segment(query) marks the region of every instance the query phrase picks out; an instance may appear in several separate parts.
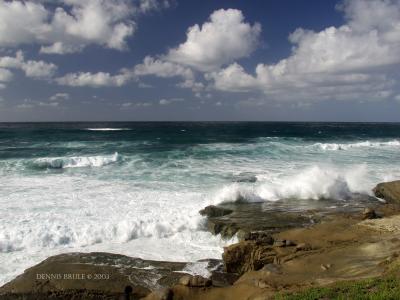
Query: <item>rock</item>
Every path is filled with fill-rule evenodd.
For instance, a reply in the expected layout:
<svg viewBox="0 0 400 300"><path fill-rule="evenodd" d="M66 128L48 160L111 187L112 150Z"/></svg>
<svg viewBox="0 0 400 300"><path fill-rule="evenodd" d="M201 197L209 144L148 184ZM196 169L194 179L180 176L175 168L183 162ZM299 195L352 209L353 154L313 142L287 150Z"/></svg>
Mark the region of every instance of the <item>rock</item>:
<svg viewBox="0 0 400 300"><path fill-rule="evenodd" d="M245 173L241 173L234 178L234 181L237 182L255 183L257 181L257 177L253 174L252 173L248 173L244 172Z"/></svg>
<svg viewBox="0 0 400 300"><path fill-rule="evenodd" d="M196 276L192 276L190 280L189 286L194 287L208 287L212 285L212 281L210 279L206 278L203 277L199 275L194 275Z"/></svg>
<svg viewBox="0 0 400 300"><path fill-rule="evenodd" d="M285 247L286 245L286 240L275 240L273 244L274 247Z"/></svg>
<svg viewBox="0 0 400 300"><path fill-rule="evenodd" d="M186 275L182 277L181 277L179 281L179 284L184 286L193 287L208 287L212 285L212 281L210 279L197 275L194 276L190 275Z"/></svg>
<svg viewBox="0 0 400 300"><path fill-rule="evenodd" d="M179 280L179 284L186 286L189 286L190 284L191 277L190 275L186 275L182 277Z"/></svg>
<svg viewBox="0 0 400 300"><path fill-rule="evenodd" d="M261 269L265 265L273 262L276 254L273 250L271 246L260 245L253 241L243 241L224 248L223 258L225 271L229 273L233 273L242 274L248 271Z"/></svg>
<svg viewBox="0 0 400 300"><path fill-rule="evenodd" d="M395 181L379 183L373 190L374 193L376 197L381 198L387 201L388 202L400 204L400 180Z"/></svg>
<svg viewBox="0 0 400 300"><path fill-rule="evenodd" d="M331 264L321 264L321 269L325 271L329 270L332 266Z"/></svg>
<svg viewBox="0 0 400 300"><path fill-rule="evenodd" d="M227 215L233 212L233 210L217 206L211 205L210 205L199 211L199 212L202 216L206 216L210 218L219 217Z"/></svg>
<svg viewBox="0 0 400 300"><path fill-rule="evenodd" d="M293 241L289 240L285 240L285 246L287 247L296 246L296 243Z"/></svg>
<svg viewBox="0 0 400 300"><path fill-rule="evenodd" d="M91 253L74 253L62 254L50 257L38 264L26 270L20 275L0 288L0 299L100 299L119 299L120 296L129 295L131 299L140 299L160 288L166 288L177 283L182 274L176 271L182 271L186 264L181 262L165 262L149 261L117 254L95 252ZM95 279L93 274L102 274L102 280ZM79 274L79 278L74 279L68 278L72 274ZM57 276L49 277L45 274L56 274Z"/></svg>
<svg viewBox="0 0 400 300"><path fill-rule="evenodd" d="M152 295L152 299L163 300L173 300L173 291L169 288L165 288L160 290L155 291Z"/></svg>
<svg viewBox="0 0 400 300"><path fill-rule="evenodd" d="M274 242L274 240L270 233L263 231L254 231L250 232L246 232L240 237L238 232L238 237L243 239L245 241L254 241L258 244L272 245Z"/></svg>
<svg viewBox="0 0 400 300"><path fill-rule="evenodd" d="M312 248L310 244L306 243L301 243L297 245L295 249L295 251L307 251L312 250Z"/></svg>
<svg viewBox="0 0 400 300"><path fill-rule="evenodd" d="M365 208L363 211L362 215L362 219L364 220L369 219L374 219L378 217L374 209L370 208Z"/></svg>
<svg viewBox="0 0 400 300"><path fill-rule="evenodd" d="M257 281L256 282L256 286L262 289L269 287L269 285L265 280L261 280L261 279Z"/></svg>

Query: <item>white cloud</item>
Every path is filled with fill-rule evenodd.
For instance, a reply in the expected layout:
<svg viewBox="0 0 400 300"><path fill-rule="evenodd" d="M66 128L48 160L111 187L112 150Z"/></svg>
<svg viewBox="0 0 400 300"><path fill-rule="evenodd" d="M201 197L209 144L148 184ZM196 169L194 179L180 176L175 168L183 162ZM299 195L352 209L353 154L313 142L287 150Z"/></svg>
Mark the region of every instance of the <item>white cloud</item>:
<svg viewBox="0 0 400 300"><path fill-rule="evenodd" d="M189 28L187 32L187 40L174 49L171 49L165 59L178 63L188 65L202 71L212 70L218 68L222 65L229 63L239 58L249 56L257 46L259 37L261 30L261 26L257 23L253 25L244 22L244 17L241 11L236 9L220 9L212 13L208 22L204 23L201 27L197 24Z"/></svg>
<svg viewBox="0 0 400 300"><path fill-rule="evenodd" d="M182 102L185 100L181 98L173 98L171 99L161 99L159 102L160 105L169 105L173 103Z"/></svg>
<svg viewBox="0 0 400 300"><path fill-rule="evenodd" d="M83 86L94 87L117 86L121 86L134 79L133 73L127 70L123 69L119 73L115 75L111 75L110 73L102 72L92 73L88 72L70 73L56 79L56 82L61 85L71 86L76 87L85 87Z"/></svg>
<svg viewBox="0 0 400 300"><path fill-rule="evenodd" d="M273 65L258 64L254 75L249 74L239 65L235 63L224 69L208 73L205 78L213 81L216 89L227 91L253 91L258 90L281 99L285 98L292 99L306 98L311 100L326 99L350 99L359 98L373 100L385 99L391 96L399 74L393 75L393 66L400 64L400 2L392 0L354 0L345 2L340 8L345 12L347 23L339 27L330 27L318 32L301 29L297 29L288 37L293 46L293 50L290 56Z"/></svg>
<svg viewBox="0 0 400 300"><path fill-rule="evenodd" d="M23 71L27 77L44 79L42 78L49 78L53 76L57 70L57 66L51 63L43 62L45 61L25 60L22 50L17 52L15 57L8 56L0 57L0 68L19 69Z"/></svg>
<svg viewBox="0 0 400 300"><path fill-rule="evenodd" d="M151 102L125 102L120 105L121 109L125 109L140 108L149 107L153 105Z"/></svg>
<svg viewBox="0 0 400 300"><path fill-rule="evenodd" d="M60 54L78 52L90 44L94 44L113 49L122 50L127 48L126 39L134 34L136 24L133 18L140 14L162 7L166 7L165 3L170 3L164 0L162 4L149 0L134 1L122 0L65 0L55 1L48 5L51 1L0 1L0 47L13 47L24 44L38 44L42 46L40 52L45 53L51 53Z"/></svg>
<svg viewBox="0 0 400 300"><path fill-rule="evenodd" d="M54 101L49 101L51 102L45 101L38 101L27 98L20 103L16 105L16 108L21 109L30 109L36 107L41 107L56 108L61 106L60 102Z"/></svg>
<svg viewBox="0 0 400 300"><path fill-rule="evenodd" d="M48 99L51 101L68 100L70 97L71 96L67 93L57 93L53 95Z"/></svg>
<svg viewBox="0 0 400 300"><path fill-rule="evenodd" d="M0 66L0 82L7 82L11 81L13 76L12 72L11 72L7 69L1 68L1 64ZM3 84L4 86L4 83Z"/></svg>
<svg viewBox="0 0 400 300"><path fill-rule="evenodd" d="M181 77L187 79L191 79L194 77L193 73L190 69L175 63L154 58L150 56L146 56L143 61L143 63L135 66L134 71L135 75L140 76L154 75L155 76L164 78L175 77Z"/></svg>
<svg viewBox="0 0 400 300"><path fill-rule="evenodd" d="M42 61L29 60L25 60L24 56L22 51L17 51L16 56L6 56L0 57L0 89L5 88L6 84L4 83L11 81L13 77L13 73L9 69L18 69L23 71L27 77L38 79L50 79L55 73L57 69L56 65Z"/></svg>

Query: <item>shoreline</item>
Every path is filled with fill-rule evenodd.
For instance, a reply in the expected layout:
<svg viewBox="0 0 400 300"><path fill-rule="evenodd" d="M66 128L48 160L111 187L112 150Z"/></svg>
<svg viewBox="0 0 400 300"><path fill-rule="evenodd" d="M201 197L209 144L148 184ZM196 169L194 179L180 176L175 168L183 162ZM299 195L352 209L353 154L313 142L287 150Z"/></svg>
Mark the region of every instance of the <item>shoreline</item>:
<svg viewBox="0 0 400 300"><path fill-rule="evenodd" d="M396 235L400 235L400 192L400 185L391 190L384 185L379 184L374 191L377 196L385 199L387 203L371 205L362 213L362 206L347 212L307 211L306 213L266 211L262 211L262 204L242 203L205 207L200 213L206 216L208 230L225 238L238 237L240 242L224 248L223 260L200 260L210 274L209 278L191 275L186 267L191 263L168 262L144 260L111 253L70 253L53 256L27 270L0 288L0 299L48 299L70 299L72 294L77 299L122 299L128 287L132 288L131 294L140 299L241 299L248 296L273 297L283 291L298 292L304 289L332 284L339 281L358 280L377 276L386 272L384 262L393 263L387 259L393 256L393 261L397 261L395 246L400 246L400 239L393 241ZM89 274L109 274L107 278L96 280L87 280ZM81 274L85 278L59 278L58 274ZM36 274L56 274L55 276L40 277ZM368 257L368 264L357 262ZM346 258L347 253L354 253L352 258ZM377 249L367 249L373 245Z"/></svg>

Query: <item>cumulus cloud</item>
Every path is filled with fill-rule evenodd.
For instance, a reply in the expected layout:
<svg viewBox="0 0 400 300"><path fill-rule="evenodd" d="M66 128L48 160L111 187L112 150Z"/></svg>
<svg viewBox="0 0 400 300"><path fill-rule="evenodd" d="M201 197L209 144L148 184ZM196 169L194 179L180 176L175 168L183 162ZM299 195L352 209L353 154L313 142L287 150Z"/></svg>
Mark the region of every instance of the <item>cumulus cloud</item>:
<svg viewBox="0 0 400 300"><path fill-rule="evenodd" d="M1 68L0 66L0 82L3 82L2 84L4 85L4 82L9 82L10 81L11 81L13 76L12 72L11 72L7 69Z"/></svg>
<svg viewBox="0 0 400 300"><path fill-rule="evenodd" d="M5 86L4 82L8 82L12 80L13 75L10 69L18 69L23 71L27 77L38 79L50 79L54 75L57 70L57 66L51 63L43 62L45 61L27 60L25 59L22 51L17 51L15 58L11 56L6 56L0 57L0 81Z"/></svg>
<svg viewBox="0 0 400 300"><path fill-rule="evenodd" d="M257 23L253 25L245 22L244 17L241 11L236 9L220 9L212 13L209 21L200 26L197 24L191 27L187 31L187 38L185 42L181 44L176 48L170 50L166 57L167 60L190 66L202 71L209 71L243 57L249 56L256 48L261 30L261 26Z"/></svg>
<svg viewBox="0 0 400 300"><path fill-rule="evenodd" d="M51 6L45 1L15 1L0 1L0 47L13 47L18 45L35 43L42 46L40 50L43 53L65 54L80 51L89 44L94 44L113 49L122 50L127 48L126 39L134 34L136 24L133 18L137 15L161 7L156 1L146 0L135 1L121 0L62 0L53 2Z"/></svg>
<svg viewBox="0 0 400 300"><path fill-rule="evenodd" d="M194 76L192 71L188 68L172 62L166 61L160 59L156 59L150 56L146 56L141 64L136 65L134 69L134 74L138 76L142 76L153 75L159 77L165 78L174 77L181 77L185 79L193 79Z"/></svg>
<svg viewBox="0 0 400 300"><path fill-rule="evenodd" d="M115 87L121 86L125 84L133 79L133 75L130 71L123 69L119 73L115 75L105 72L98 72L96 73L86 72L70 73L63 76L55 79L58 84L63 85L75 87L82 87L86 86L95 88L108 86L110 87L114 86Z"/></svg>
<svg viewBox="0 0 400 300"><path fill-rule="evenodd" d="M249 91L260 90L267 94L281 98L297 99L301 97L312 99L354 99L364 97L371 99L384 99L392 95L398 72L394 77L391 68L400 63L400 2L395 0L355 0L344 2L339 8L344 12L347 20L346 24L339 27L330 27L318 32L299 28L289 35L289 40L293 45L293 50L290 56L272 65L258 64L254 74L249 74L238 64L234 63L224 69L208 73L205 78L213 81L216 89L227 91Z"/></svg>

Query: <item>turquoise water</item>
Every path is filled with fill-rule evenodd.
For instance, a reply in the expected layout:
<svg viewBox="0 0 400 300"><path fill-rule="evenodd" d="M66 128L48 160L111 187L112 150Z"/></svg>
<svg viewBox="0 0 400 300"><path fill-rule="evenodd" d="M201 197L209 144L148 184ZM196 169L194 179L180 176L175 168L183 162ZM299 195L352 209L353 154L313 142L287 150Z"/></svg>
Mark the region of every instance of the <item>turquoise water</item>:
<svg viewBox="0 0 400 300"><path fill-rule="evenodd" d="M284 198L285 209L300 210L312 207L317 203L331 207L350 205L364 196L371 195L371 189L377 182L400 178L400 124L320 123L209 123L70 123L0 124L0 282L5 282L26 268L51 255L69 251L108 251L146 258L191 261L202 258L219 257L223 246L228 242L212 236L203 229L204 219L198 215L198 210L209 204L241 200L262 202L274 208Z"/></svg>

